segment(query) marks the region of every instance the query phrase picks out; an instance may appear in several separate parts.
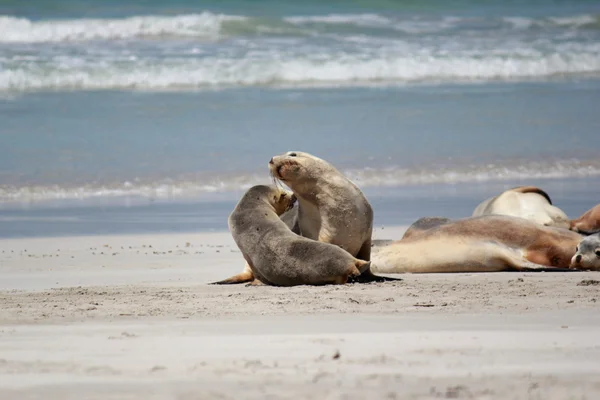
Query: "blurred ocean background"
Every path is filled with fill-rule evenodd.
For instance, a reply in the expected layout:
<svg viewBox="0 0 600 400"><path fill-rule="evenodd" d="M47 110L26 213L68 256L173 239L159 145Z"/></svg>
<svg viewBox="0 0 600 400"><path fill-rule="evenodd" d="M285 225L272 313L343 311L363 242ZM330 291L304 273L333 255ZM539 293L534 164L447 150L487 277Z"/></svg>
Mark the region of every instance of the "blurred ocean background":
<svg viewBox="0 0 600 400"><path fill-rule="evenodd" d="M600 1L582 0L480 1L406 0L302 1L280 0L233 1L151 0L7 0L0 2L0 237L227 229L226 219L242 192L253 184L270 182L267 163L271 156L291 150L308 151L331 162L362 187L375 209L377 225L407 224L424 215L467 217L481 200L512 186L535 183L548 191L556 204L573 219L600 201Z"/></svg>

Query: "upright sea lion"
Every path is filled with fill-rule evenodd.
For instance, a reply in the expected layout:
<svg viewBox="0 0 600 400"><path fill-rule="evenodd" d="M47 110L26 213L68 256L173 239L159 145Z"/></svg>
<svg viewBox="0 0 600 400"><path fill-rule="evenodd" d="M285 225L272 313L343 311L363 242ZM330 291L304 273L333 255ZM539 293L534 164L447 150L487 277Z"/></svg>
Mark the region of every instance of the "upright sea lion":
<svg viewBox="0 0 600 400"><path fill-rule="evenodd" d="M358 259L369 261L371 252L371 242L373 226L373 210L365 196L358 187L328 162L313 155L304 152L292 151L272 158L268 164L272 176L289 187L298 199L298 212L294 229L304 237L339 246ZM377 280L382 281L390 279L373 275L369 267L356 280L365 282Z"/></svg>
<svg viewBox="0 0 600 400"><path fill-rule="evenodd" d="M553 205L549 195L541 189L533 186L520 186L505 191L499 195L488 199L477 206L472 215L472 216L493 215L506 215L524 218L535 222L542 225L568 228L569 225L568 218L564 212L557 207Z"/></svg>
<svg viewBox="0 0 600 400"><path fill-rule="evenodd" d="M594 234L583 238L576 248L576 252L571 261L571 268L577 269L594 270L600 270L600 234Z"/></svg>
<svg viewBox="0 0 600 400"><path fill-rule="evenodd" d="M581 216L577 219L570 221L570 229L576 232L582 233L587 235L595 233L600 232L600 203L586 212Z"/></svg>
<svg viewBox="0 0 600 400"><path fill-rule="evenodd" d="M437 219L439 223L428 229L417 230L411 235L384 247L374 249L371 268L374 272L387 273L488 272L510 270L542 270L554 268L569 268L570 261L581 238L579 234L560 228L546 227L528 220L516 217L488 215L452 221Z"/></svg>
<svg viewBox="0 0 600 400"><path fill-rule="evenodd" d="M357 259L338 246L309 239L293 233L279 216L293 205L293 196L278 188L270 186L259 185L248 189L228 218L229 227L235 241L251 269L254 277L262 283L280 286L289 286L307 284L317 285L330 283L345 284L349 277L356 277L369 267L370 262Z"/></svg>

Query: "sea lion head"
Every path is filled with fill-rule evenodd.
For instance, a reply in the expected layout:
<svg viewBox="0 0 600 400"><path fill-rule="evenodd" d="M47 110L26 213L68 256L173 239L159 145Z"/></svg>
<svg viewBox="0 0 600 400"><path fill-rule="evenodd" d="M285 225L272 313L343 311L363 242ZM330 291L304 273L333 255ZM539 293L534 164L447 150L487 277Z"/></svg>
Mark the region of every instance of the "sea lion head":
<svg viewBox="0 0 600 400"><path fill-rule="evenodd" d="M277 215L281 215L292 208L296 201L296 196L292 193L275 186L258 185L249 189L246 195L247 198L254 199L257 201L267 201L274 209Z"/></svg>
<svg viewBox="0 0 600 400"><path fill-rule="evenodd" d="M585 237L577 246L575 255L571 258L571 268L591 270L600 270L600 234L596 234Z"/></svg>
<svg viewBox="0 0 600 400"><path fill-rule="evenodd" d="M332 167L325 161L308 153L295 151L291 151L283 154L272 157L268 164L271 175L276 179L284 183L291 188L295 190L319 179Z"/></svg>

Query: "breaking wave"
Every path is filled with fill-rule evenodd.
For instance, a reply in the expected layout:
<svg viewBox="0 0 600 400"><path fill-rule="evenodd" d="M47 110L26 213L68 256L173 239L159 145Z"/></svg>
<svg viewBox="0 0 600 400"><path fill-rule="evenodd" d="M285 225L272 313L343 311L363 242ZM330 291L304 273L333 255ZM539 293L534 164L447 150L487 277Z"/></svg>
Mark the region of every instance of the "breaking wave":
<svg viewBox="0 0 600 400"><path fill-rule="evenodd" d="M222 58L151 60L126 59L100 62L92 60L87 61L65 57L46 63L43 68L36 64L15 69L0 70L0 91L64 90L83 89L195 89L240 86L326 86L365 85L381 83L423 83L505 81L600 73L600 53L573 53L521 56L509 56L493 55L471 57L456 55L383 55L379 58L365 59L364 55L348 54L334 55L320 60L300 57L285 59L279 55L248 54L245 58Z"/></svg>
<svg viewBox="0 0 600 400"><path fill-rule="evenodd" d="M442 32L452 29L474 26L478 28L489 25L490 29L517 29L544 28L593 29L600 28L600 16L592 14L577 15L564 17L529 18L516 16L493 18L444 16L427 18L421 17L398 18L374 14L338 14L261 18L238 15L217 14L206 11L201 13L170 16L136 16L114 19L33 20L8 16L0 16L0 43L27 43L64 42L98 40L119 40L140 37L166 36L214 39L223 36L272 33L309 34L319 33L345 26L349 27L383 29L412 34ZM299 32L298 27L309 28Z"/></svg>
<svg viewBox="0 0 600 400"><path fill-rule="evenodd" d="M200 14L193 14L170 17L162 16L137 16L120 19L83 19L32 21L28 19L5 16L0 16L0 42L11 43L25 43L60 42L117 39L125 39L139 37L173 35L173 36L214 38L220 34L224 23L235 21L243 21L246 17L208 13L204 12Z"/></svg>
<svg viewBox="0 0 600 400"><path fill-rule="evenodd" d="M21 92L43 90L78 90L127 89L156 90L217 88L244 86L356 86L382 84L475 82L549 79L554 77L600 75L599 16L593 14L565 17L548 17L539 19L512 17L386 16L378 14L336 14L307 16L257 17L202 12L197 14L170 16L137 16L117 19L32 20L0 15L0 92Z"/></svg>

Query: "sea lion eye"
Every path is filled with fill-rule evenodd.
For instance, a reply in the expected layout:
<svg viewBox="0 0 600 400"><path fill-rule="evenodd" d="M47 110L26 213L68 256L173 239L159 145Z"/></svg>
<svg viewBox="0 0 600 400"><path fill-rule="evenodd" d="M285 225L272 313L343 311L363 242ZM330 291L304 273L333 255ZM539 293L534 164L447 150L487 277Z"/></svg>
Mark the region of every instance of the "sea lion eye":
<svg viewBox="0 0 600 400"><path fill-rule="evenodd" d="M298 153L292 152L287 155L291 157L295 157L298 155L296 154Z"/></svg>
<svg viewBox="0 0 600 400"><path fill-rule="evenodd" d="M576 248L576 252L579 252L579 249L577 245Z"/></svg>
<svg viewBox="0 0 600 400"><path fill-rule="evenodd" d="M596 250L595 252L596 256L600 258L600 250Z"/></svg>

